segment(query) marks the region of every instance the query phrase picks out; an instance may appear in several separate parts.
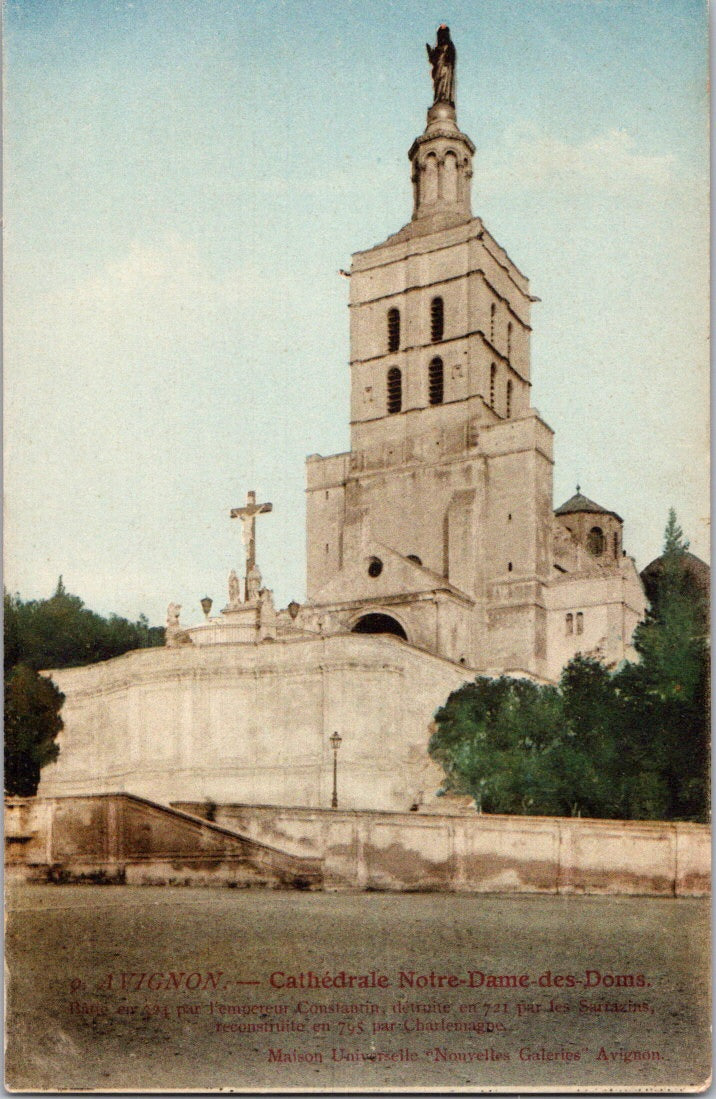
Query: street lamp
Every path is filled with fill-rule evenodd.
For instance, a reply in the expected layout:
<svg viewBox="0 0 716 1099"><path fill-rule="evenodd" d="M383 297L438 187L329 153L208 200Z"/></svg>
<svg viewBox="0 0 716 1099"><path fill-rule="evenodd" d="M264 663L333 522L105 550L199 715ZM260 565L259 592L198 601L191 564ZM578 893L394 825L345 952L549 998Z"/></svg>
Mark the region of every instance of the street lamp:
<svg viewBox="0 0 716 1099"><path fill-rule="evenodd" d="M338 806L337 793L337 755L338 749L342 741L342 737L335 731L329 739L333 750L333 788L331 806L334 810Z"/></svg>
<svg viewBox="0 0 716 1099"><path fill-rule="evenodd" d="M211 609L213 601L210 597L206 596L200 601L207 623L208 622Z"/></svg>

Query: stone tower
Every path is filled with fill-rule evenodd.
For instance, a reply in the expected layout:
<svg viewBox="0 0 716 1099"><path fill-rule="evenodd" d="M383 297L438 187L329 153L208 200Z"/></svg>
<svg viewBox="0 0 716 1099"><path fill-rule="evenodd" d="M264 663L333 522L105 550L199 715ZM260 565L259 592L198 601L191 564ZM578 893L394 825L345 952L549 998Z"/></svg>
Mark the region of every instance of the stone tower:
<svg viewBox="0 0 716 1099"><path fill-rule="evenodd" d="M454 104L437 98L428 111L426 128L410 147L414 204L412 220L388 240L353 256L350 284L351 444L349 453L308 459L308 601L331 612L348 630L393 632L438 655L486 671L521 670L540 675L545 671L546 623L542 586L549 580L552 509L552 433L530 404L530 293L528 281L471 210L470 185L475 145L459 128Z"/></svg>

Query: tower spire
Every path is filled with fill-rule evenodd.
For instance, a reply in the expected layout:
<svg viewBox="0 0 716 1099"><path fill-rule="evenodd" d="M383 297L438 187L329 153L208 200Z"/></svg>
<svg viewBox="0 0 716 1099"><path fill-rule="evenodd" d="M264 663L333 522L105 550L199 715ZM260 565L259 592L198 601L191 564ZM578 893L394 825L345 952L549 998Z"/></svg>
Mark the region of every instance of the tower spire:
<svg viewBox="0 0 716 1099"><path fill-rule="evenodd" d="M458 215L462 221L472 218L470 187L472 172L472 157L476 149L470 138L458 129L456 114L456 68L457 54L447 25L441 24L437 31L435 47L425 44L431 66L434 100L427 113L427 128L414 142L408 154L411 162L414 200L413 220L444 214Z"/></svg>

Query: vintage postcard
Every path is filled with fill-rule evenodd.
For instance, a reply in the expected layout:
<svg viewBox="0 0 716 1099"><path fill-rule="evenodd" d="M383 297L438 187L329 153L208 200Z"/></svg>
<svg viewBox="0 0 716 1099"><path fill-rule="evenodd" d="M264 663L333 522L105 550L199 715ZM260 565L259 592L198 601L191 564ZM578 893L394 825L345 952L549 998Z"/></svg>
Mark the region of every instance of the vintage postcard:
<svg viewBox="0 0 716 1099"><path fill-rule="evenodd" d="M708 598L708 19L703 0L419 0L5 0L6 407L5 678L6 1088L21 1092L690 1092L710 1082Z"/></svg>

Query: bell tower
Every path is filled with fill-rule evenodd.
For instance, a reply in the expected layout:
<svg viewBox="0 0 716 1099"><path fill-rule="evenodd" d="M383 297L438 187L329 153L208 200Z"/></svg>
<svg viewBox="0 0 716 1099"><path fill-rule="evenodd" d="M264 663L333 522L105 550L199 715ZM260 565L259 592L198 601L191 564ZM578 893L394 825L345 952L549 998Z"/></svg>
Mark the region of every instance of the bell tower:
<svg viewBox="0 0 716 1099"><path fill-rule="evenodd" d="M447 26L438 27L436 46L427 48L432 70L434 101L428 110L425 129L413 142L408 153L413 189L412 221L382 243L353 256L350 292L351 356L351 447L355 452L399 438L458 426L474 434L478 424L517 417L528 409L530 401L530 295L528 281L488 232L480 218L472 217L471 198L472 164L476 146L458 127L456 105L456 52Z"/></svg>
<svg viewBox="0 0 716 1099"><path fill-rule="evenodd" d="M308 600L334 614L347 628L367 631L366 623L391 616L409 642L457 662L488 670L520 669L541 675L546 648L545 617L541 589L550 575L552 433L531 406L530 347L532 297L527 279L471 210L472 142L458 127L456 109L456 53L447 27L441 26L434 47L428 46L434 94L424 131L409 147L414 204L410 222L384 241L353 256L350 274L350 453L308 460Z"/></svg>

